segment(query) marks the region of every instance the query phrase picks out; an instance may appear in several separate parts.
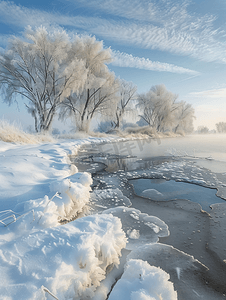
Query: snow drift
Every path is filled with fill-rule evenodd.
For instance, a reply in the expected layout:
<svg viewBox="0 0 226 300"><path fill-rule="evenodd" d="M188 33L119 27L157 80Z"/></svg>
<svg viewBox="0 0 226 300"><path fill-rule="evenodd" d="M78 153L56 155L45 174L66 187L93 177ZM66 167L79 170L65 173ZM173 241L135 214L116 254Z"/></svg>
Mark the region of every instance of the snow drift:
<svg viewBox="0 0 226 300"><path fill-rule="evenodd" d="M76 173L69 178L53 181L50 185L50 192L55 195L51 199L46 195L42 198L22 202L16 205L13 211L15 212L15 217L16 225L11 225L10 229L20 234L27 230L46 228L57 226L63 221L68 221L76 217L85 210L86 207L89 202L92 180L91 175L85 172L83 173ZM5 220L6 225L10 223L12 218L12 217Z"/></svg>
<svg viewBox="0 0 226 300"><path fill-rule="evenodd" d="M46 299L47 290L60 299L91 299L94 295L96 288L100 285L100 281L105 278L107 270L112 266L119 264L119 258L122 249L126 244L126 237L121 227L121 223L119 219L110 215L106 215L102 214L85 217L65 225L34 232L26 236L1 245L0 256L0 272L1 276L0 287L0 295L5 299L35 299L42 300Z"/></svg>

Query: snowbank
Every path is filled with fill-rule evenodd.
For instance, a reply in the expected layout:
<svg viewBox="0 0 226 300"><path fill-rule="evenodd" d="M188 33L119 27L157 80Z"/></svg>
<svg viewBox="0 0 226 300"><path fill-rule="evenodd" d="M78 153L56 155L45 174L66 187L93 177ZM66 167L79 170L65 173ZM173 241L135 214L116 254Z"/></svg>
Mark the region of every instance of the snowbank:
<svg viewBox="0 0 226 300"><path fill-rule="evenodd" d="M128 251L148 242L156 243L162 237L169 235L168 226L158 218L142 213L138 210L125 207L131 205L130 200L117 188L109 188L104 191L96 190L94 197L97 205L105 204L108 209L111 201L116 206L123 205L125 206L109 209L98 215L86 216L66 224L60 225L81 215L89 204L92 179L89 173L79 173L76 167L70 164L67 154L75 154L81 145L112 140L105 138L88 138L83 140L74 140L35 145L22 145L0 142L0 246L0 294L4 300L49 299L95 299L105 299L117 277L121 276L123 268L116 272L114 267L120 264L121 250ZM133 281L135 290L131 290L132 299L153 299L148 283L152 280L163 280L165 289L171 290L171 285L168 281L168 275L161 270L150 266L147 262L135 261L129 262L123 278L129 282L128 272L135 270ZM142 269L144 281L141 290L137 284L140 280L137 272ZM113 289L113 297L117 290Z"/></svg>
<svg viewBox="0 0 226 300"><path fill-rule="evenodd" d="M84 211L87 204L89 203L92 180L91 175L85 172L83 173L77 173L66 179L54 181L49 185L50 192L54 194L54 195L51 199L46 195L42 198L18 203L13 210L15 218L16 224L10 226L10 230L17 232L17 234L22 234L26 230L30 230L36 228L47 228L61 225L59 222L68 221L78 216L78 214ZM3 220L5 224L9 224L12 220L12 217ZM12 215L12 211L8 216ZM5 212L5 217L8 215Z"/></svg>
<svg viewBox="0 0 226 300"><path fill-rule="evenodd" d="M0 294L3 299L48 299L47 295L51 294L60 299L88 299L93 297L96 289L112 267L119 264L119 258L122 250L126 244L126 237L121 225L119 218L108 215L95 215L81 218L67 224L60 226L61 222L73 219L79 215L89 203L92 180L90 173L79 173L76 167L70 164L67 154L75 154L80 145L103 141L99 139L89 138L85 140L75 140L35 145L22 145L0 142L0 231L0 262Z"/></svg>
<svg viewBox="0 0 226 300"><path fill-rule="evenodd" d="M95 215L82 218L68 224L44 230L37 231L1 245L0 254L0 272L1 276L0 285L0 295L5 299L35 299L42 300L46 299L46 290L48 290L60 299L91 299L97 287L105 277L107 268L119 264L119 258L122 249L126 244L126 237L121 227L121 223L119 219L110 215Z"/></svg>
<svg viewBox="0 0 226 300"><path fill-rule="evenodd" d="M54 181L50 186L50 191L54 193L58 193L60 195L52 200L57 207L57 211L59 215L61 220L66 219L70 220L71 218L75 217L82 212L84 208L89 202L92 180L91 175L85 172L83 173L77 173L69 178L65 179L61 181Z"/></svg>

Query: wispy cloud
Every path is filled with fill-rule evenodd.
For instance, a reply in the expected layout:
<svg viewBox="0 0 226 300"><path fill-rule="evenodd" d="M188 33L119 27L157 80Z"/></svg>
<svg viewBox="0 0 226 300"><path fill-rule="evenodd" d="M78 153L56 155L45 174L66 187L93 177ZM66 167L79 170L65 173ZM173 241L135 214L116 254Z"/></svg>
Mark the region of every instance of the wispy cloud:
<svg viewBox="0 0 226 300"><path fill-rule="evenodd" d="M222 88L218 89L215 89L207 90L199 92L195 92L189 94L194 97L209 98L215 98L217 99L222 98L226 99L226 88Z"/></svg>
<svg viewBox="0 0 226 300"><path fill-rule="evenodd" d="M75 4L75 9L78 5L98 11L106 12L100 17L76 16L77 10L72 9L66 14L59 12L51 13L35 9L31 9L17 5L12 2L0 1L0 21L7 24L12 24L23 28L28 25L35 26L43 25L48 26L52 25L59 26L68 26L70 30L78 33L83 32L96 35L98 39L104 39L115 42L147 49L155 49L181 55L191 56L204 61L220 61L226 63L225 41L222 41L226 33L214 27L214 23L215 17L209 15L199 16L188 13L189 1L155 0L134 1L124 0L67 0Z"/></svg>
<svg viewBox="0 0 226 300"><path fill-rule="evenodd" d="M157 49L183 55L189 55L204 61L213 61L217 60L226 62L225 47L225 32L213 26L217 17L210 15L200 15L189 13L188 8L191 1L187 0L182 1L172 0L145 0L141 1L137 0L129 1L131 0L68 0L68 2L73 3L76 9L78 4L91 8L95 12L101 11L108 14L105 20L103 16L98 25L93 27L93 31L105 38L109 38L116 41L149 49ZM120 17L116 24L113 17Z"/></svg>
<svg viewBox="0 0 226 300"><path fill-rule="evenodd" d="M51 13L43 11L36 9L32 9L17 5L12 2L4 1L0 1L0 22L7 24L10 24L18 26L22 28L23 28L28 25L33 26L45 25L47 26L51 24L56 25L58 24L63 25L72 25L74 18L71 18L65 15L63 15L59 13Z"/></svg>
<svg viewBox="0 0 226 300"><path fill-rule="evenodd" d="M113 60L112 65L122 67L126 67L142 69L147 70L165 72L169 72L183 74L199 75L199 73L193 70L188 69L171 64L158 62L159 61L151 61L150 59L144 58L136 57L130 54L124 53L117 51L113 51Z"/></svg>
<svg viewBox="0 0 226 300"><path fill-rule="evenodd" d="M96 11L101 12L110 16L117 16L129 19L135 20L150 21L154 21L159 22L159 19L155 16L159 15L158 8L155 3L156 1L145 0L139 1L141 0L135 0L131 1L127 0L88 0L90 1L84 0L66 0L67 2L72 4L71 9L77 10L82 6L88 8L94 12Z"/></svg>

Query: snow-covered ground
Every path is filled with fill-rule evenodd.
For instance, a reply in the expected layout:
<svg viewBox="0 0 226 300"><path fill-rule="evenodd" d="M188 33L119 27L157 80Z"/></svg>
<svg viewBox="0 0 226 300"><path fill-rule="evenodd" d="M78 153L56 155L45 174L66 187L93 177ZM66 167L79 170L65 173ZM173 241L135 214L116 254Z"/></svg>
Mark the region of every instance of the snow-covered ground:
<svg viewBox="0 0 226 300"><path fill-rule="evenodd" d="M119 265L122 250L126 248L127 240L120 218L108 211L101 214L88 215L88 207L92 181L91 174L78 172L75 166L70 164L67 154L75 154L80 145L103 141L103 139L88 138L81 140L74 140L35 145L23 145L0 142L0 279L0 299L77 299L106 299L108 293L117 276L123 272L113 268ZM176 293L173 288L173 283L168 281L169 275L164 271L150 265L146 262L137 259L128 261L122 282L126 282L122 289L131 284L131 280L137 282L137 286L127 287L127 299L158 299L163 291L167 295L167 299L176 299ZM155 221L163 226L168 234L167 225L156 217L152 222L156 232ZM141 278L137 278L138 266L142 271L143 286L138 285ZM117 289L111 297L115 299L117 293L121 294L121 288L117 285ZM164 282L164 287L161 292L161 282ZM157 234L153 241L158 241ZM131 235L137 237L134 231ZM158 282L158 286L154 283Z"/></svg>
<svg viewBox="0 0 226 300"><path fill-rule="evenodd" d="M175 283L182 291L184 282L187 284L185 295L196 280L191 275L195 269L205 273L207 268L193 257L168 245L158 243L159 238L167 238L170 234L168 225L158 217L154 215L143 213L138 209L127 207L132 203L117 187L94 191L96 206L102 207L98 213L89 212L90 208L92 178L90 173L78 171L68 158L68 154L76 154L80 145L112 141L107 138L84 138L86 139L67 140L50 143L31 145L23 145L0 142L0 280L0 299L9 300L43 299L104 300L109 295L109 299L151 300L155 299L174 300L178 298ZM201 297L208 299L222 299L213 294L202 288L193 291L191 300ZM172 152L168 138L159 145L162 152ZM113 199L117 205L104 205ZM158 257L162 258L158 266L155 265ZM182 149L172 150L176 153ZM155 148L157 144L150 144ZM111 183L115 180L112 176ZM129 171L126 176L130 176Z"/></svg>

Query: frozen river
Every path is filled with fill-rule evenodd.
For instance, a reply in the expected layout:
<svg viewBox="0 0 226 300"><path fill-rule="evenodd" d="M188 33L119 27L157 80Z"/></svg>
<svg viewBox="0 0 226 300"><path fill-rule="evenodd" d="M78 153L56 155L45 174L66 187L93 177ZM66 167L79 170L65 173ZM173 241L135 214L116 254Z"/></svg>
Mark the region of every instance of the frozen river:
<svg viewBox="0 0 226 300"><path fill-rule="evenodd" d="M73 159L80 171L88 171L92 173L94 181L90 213L109 211L114 215L120 217L129 242L126 255L148 261L151 265L158 266L170 274L170 278L178 294L178 299L226 299L226 217L226 153L226 135L196 135L185 137L158 139L132 140L125 142L96 145L82 148L78 156Z"/></svg>

